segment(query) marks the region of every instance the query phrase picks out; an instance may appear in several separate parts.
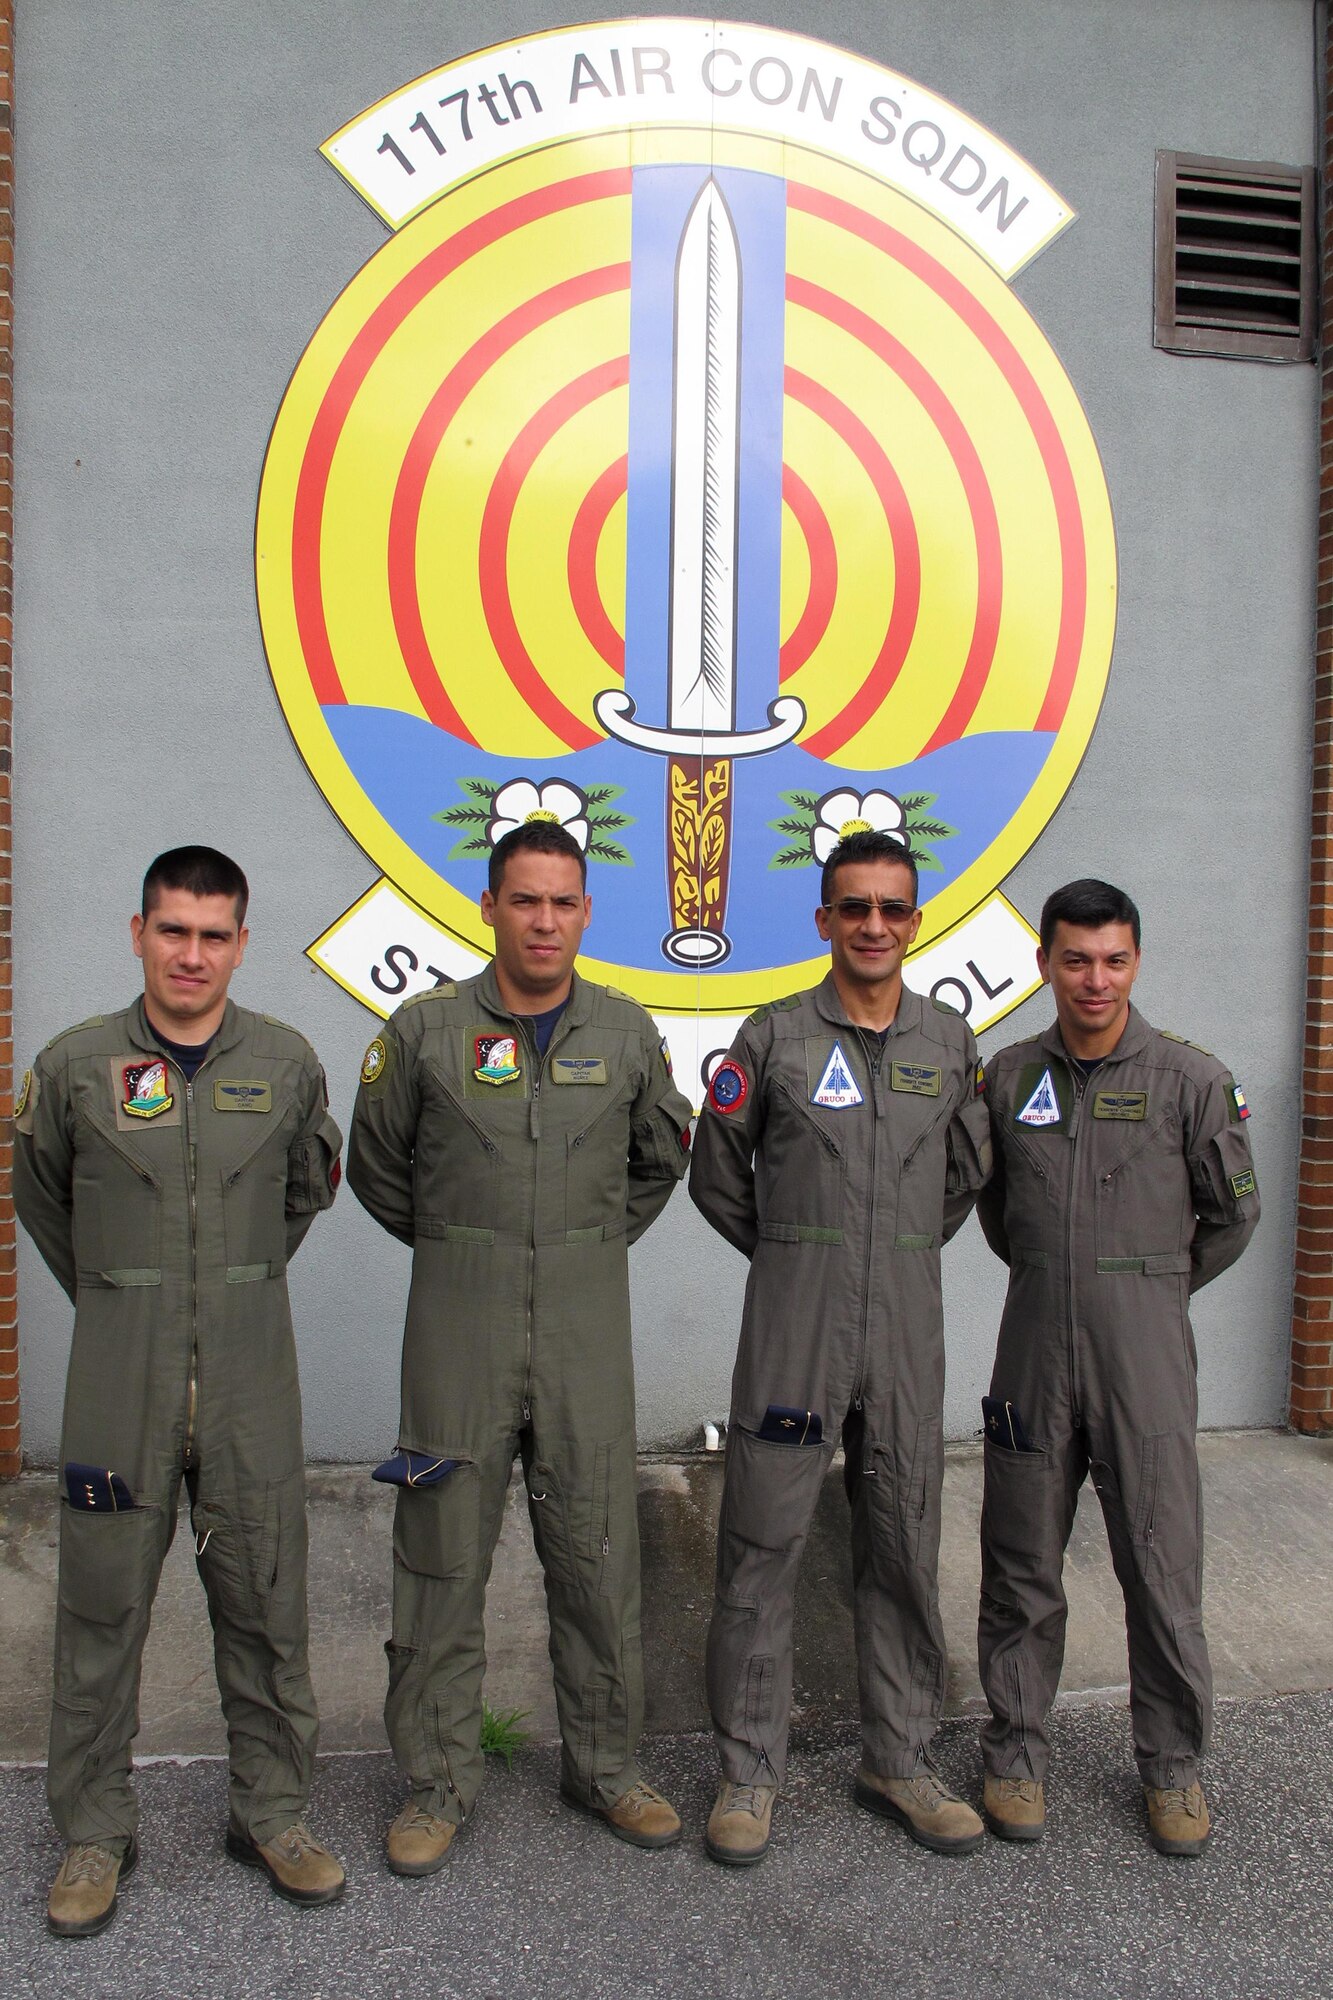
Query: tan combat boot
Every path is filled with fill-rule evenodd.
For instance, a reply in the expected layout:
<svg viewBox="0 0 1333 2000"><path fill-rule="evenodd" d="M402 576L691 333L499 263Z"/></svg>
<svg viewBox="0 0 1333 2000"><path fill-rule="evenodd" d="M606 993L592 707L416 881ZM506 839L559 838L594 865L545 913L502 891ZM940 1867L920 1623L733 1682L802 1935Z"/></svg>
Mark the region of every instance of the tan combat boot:
<svg viewBox="0 0 1333 2000"><path fill-rule="evenodd" d="M975 1811L950 1791L934 1771L923 1765L909 1778L886 1778L873 1773L862 1766L855 1781L854 1796L859 1804L871 1811L900 1822L916 1842L940 1854L961 1855L973 1853L984 1841L984 1826Z"/></svg>
<svg viewBox="0 0 1333 2000"><path fill-rule="evenodd" d="M1044 1787L1041 1781L1028 1778L997 1777L987 1774L984 1783L983 1814L989 1830L998 1837L1021 1842L1035 1842L1041 1839L1045 1829Z"/></svg>
<svg viewBox="0 0 1333 2000"><path fill-rule="evenodd" d="M263 1844L229 1827L225 1842L228 1854L242 1863L266 1871L276 1894L288 1901L305 1906L324 1905L340 1898L345 1886L345 1873L336 1858L313 1838L303 1821L298 1821Z"/></svg>
<svg viewBox="0 0 1333 2000"><path fill-rule="evenodd" d="M1195 1858L1201 1854L1210 1835L1210 1819L1201 1786L1196 1780L1187 1787L1163 1788L1144 1786L1151 1844L1162 1854Z"/></svg>
<svg viewBox="0 0 1333 2000"><path fill-rule="evenodd" d="M52 1936L68 1938L90 1938L108 1927L116 1912L118 1884L132 1872L138 1861L137 1841L132 1837L123 1855L95 1843L71 1844L49 1892L46 1924Z"/></svg>
<svg viewBox="0 0 1333 2000"><path fill-rule="evenodd" d="M632 1786L609 1807L587 1803L562 1788L561 1796L567 1804L603 1820L617 1837L635 1846L647 1849L659 1849L673 1844L681 1838L681 1821L668 1801L642 1780Z"/></svg>
<svg viewBox="0 0 1333 2000"><path fill-rule="evenodd" d="M428 1876L443 1867L457 1828L456 1824L433 1813L409 1800L390 1826L385 1840L388 1868L397 1875L412 1878Z"/></svg>
<svg viewBox="0 0 1333 2000"><path fill-rule="evenodd" d="M720 1863L736 1866L753 1865L762 1859L769 1847L771 1815L777 1788L771 1785L741 1784L723 1781L706 1827L705 1848L710 1857Z"/></svg>

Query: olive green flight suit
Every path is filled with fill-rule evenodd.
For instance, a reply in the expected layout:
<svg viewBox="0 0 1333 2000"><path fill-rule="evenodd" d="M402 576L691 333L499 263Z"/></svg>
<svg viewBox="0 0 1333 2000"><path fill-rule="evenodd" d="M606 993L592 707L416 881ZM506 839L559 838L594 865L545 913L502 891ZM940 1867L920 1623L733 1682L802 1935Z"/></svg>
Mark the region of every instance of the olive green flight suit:
<svg viewBox="0 0 1333 2000"><path fill-rule="evenodd" d="M886 1045L849 1023L831 974L816 989L759 1009L742 1027L727 1058L745 1084L716 1072L697 1136L689 1192L702 1213L751 1263L734 1377L707 1667L708 1692L724 1779L783 1784L792 1688L792 1617L797 1569L828 1463L842 1432L850 1506L860 1707L866 1767L880 1775L900 1778L914 1773L936 1729L945 1688L946 1654L938 1607L944 1357L939 1251L968 1215L989 1170L990 1142L974 1038L961 1016L905 989ZM770 1408L815 1412L822 1422L822 1445L780 1443L758 1435Z"/></svg>
<svg viewBox="0 0 1333 2000"><path fill-rule="evenodd" d="M474 979L408 1000L367 1051L349 1142L348 1179L361 1202L384 1228L414 1249L402 1362L400 1447L457 1463L439 1483L399 1490L394 1524L394 1596L385 1723L395 1756L422 1807L459 1823L470 1810L484 1772L480 1743L484 1596L514 1457L521 1454L536 1545L545 1577L565 1789L585 1803L609 1805L634 1784L643 1711L633 1369L626 1250L656 1218L688 1164L690 1105L672 1083L656 1025L632 999L577 978L543 1060L502 1001L492 965ZM478 1075L497 1037L513 1042L498 1083Z"/></svg>
<svg viewBox="0 0 1333 2000"><path fill-rule="evenodd" d="M986 1765L993 1775L1044 1778L1049 1752L1046 1720L1061 1678L1067 1606L1060 1576L1080 1488L1090 1469L1125 1601L1135 1755L1145 1785L1188 1787L1209 1738L1211 1675L1202 1622L1202 1518L1196 1447L1196 1356L1187 1297L1238 1259L1259 1219L1259 1200L1241 1094L1219 1060L1178 1038L1156 1031L1132 1008L1122 1039L1086 1081L1067 1057L1058 1027L997 1054L985 1071L997 1166L978 1210L990 1246L1011 1268L990 1393L1016 1406L1030 1452L986 1442L979 1647L981 1681L993 1714L981 1734Z"/></svg>
<svg viewBox="0 0 1333 2000"><path fill-rule="evenodd" d="M292 1028L229 1004L205 1062L189 1084L156 1042L140 999L123 1012L91 1020L59 1036L39 1055L16 1112L15 1199L19 1217L76 1308L62 1430L61 1461L109 1469L125 1481L136 1504L130 1511L84 1512L63 1499L48 1796L62 1838L124 1850L137 1827L129 1744L137 1731L140 1666L160 1570L174 1533L183 1475L213 1629L216 1673L229 1734L231 1818L236 1831L266 1842L305 1812L318 1727L307 1662L306 1535L300 1402L285 1269L316 1213L333 1202L341 1135L327 1112L322 1072L311 1046ZM154 1062L166 1062L165 1088L131 1111L136 1076Z"/></svg>

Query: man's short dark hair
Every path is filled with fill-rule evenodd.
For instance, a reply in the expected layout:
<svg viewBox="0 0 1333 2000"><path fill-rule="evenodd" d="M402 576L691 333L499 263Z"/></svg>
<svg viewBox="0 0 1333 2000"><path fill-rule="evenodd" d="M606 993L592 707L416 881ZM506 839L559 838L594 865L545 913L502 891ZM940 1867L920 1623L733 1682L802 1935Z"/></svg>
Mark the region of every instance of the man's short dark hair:
<svg viewBox="0 0 1333 2000"><path fill-rule="evenodd" d="M834 878L837 870L845 864L887 862L906 867L911 875L911 900L915 906L918 890L918 872L915 857L905 842L893 835L882 831L868 830L851 833L835 847L824 864L821 881L821 900L826 906L831 902Z"/></svg>
<svg viewBox="0 0 1333 2000"><path fill-rule="evenodd" d="M233 898L238 928L244 926L249 894L247 879L238 864L216 849L200 845L188 845L169 850L159 855L150 865L143 880L141 912L146 919L164 890L183 891L198 897L227 896Z"/></svg>
<svg viewBox="0 0 1333 2000"><path fill-rule="evenodd" d="M1141 926L1139 909L1125 892L1098 878L1080 878L1054 891L1044 902L1040 920L1040 942L1043 953L1049 955L1056 926L1061 922L1077 928L1100 929L1108 925L1121 924L1130 926L1136 951L1141 945Z"/></svg>
<svg viewBox="0 0 1333 2000"><path fill-rule="evenodd" d="M510 829L492 848L489 862L488 885L492 897L499 892L508 860L517 853L528 852L566 855L577 862L585 893L587 881L587 862L585 853L573 836L562 826L552 821L530 820Z"/></svg>

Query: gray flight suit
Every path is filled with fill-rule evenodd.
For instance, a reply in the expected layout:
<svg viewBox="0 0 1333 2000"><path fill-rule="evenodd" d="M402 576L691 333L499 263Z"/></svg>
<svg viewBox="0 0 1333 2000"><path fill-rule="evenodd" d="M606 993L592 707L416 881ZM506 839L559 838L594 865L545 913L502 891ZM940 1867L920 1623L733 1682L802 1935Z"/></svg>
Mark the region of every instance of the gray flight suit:
<svg viewBox="0 0 1333 2000"><path fill-rule="evenodd" d="M311 1046L292 1028L229 1004L205 1062L189 1084L154 1038L141 999L122 1012L91 1020L57 1037L39 1056L16 1113L15 1198L18 1215L75 1307L60 1460L114 1471L137 1503L127 1511L85 1512L62 1499L54 1693L48 1775L50 1807L62 1838L124 1850L138 1825L130 1774L142 1654L161 1566L173 1537L184 1476L214 1636L215 1668L229 1735L231 1819L236 1832L267 1842L304 1814L313 1770L318 1721L307 1667L306 1530L300 1402L285 1270L316 1214L333 1202L341 1135L328 1114L322 1072ZM159 1063L157 1094L143 1095L141 1079Z"/></svg>
<svg viewBox="0 0 1333 2000"><path fill-rule="evenodd" d="M989 1135L973 1036L961 1016L905 989L886 1045L849 1023L831 974L817 989L760 1008L742 1027L728 1056L745 1085L716 1071L697 1136L689 1192L704 1215L751 1263L734 1377L707 1667L708 1693L724 1779L780 1785L784 1780L792 1684L792 1617L797 1568L826 1470L841 1430L850 1505L859 1686L865 1765L883 1777L911 1776L934 1734L945 1689L946 1659L938 1603L944 1357L939 1250L967 1216L989 1171ZM822 1445L778 1443L758 1435L770 1408L815 1412L822 1422Z"/></svg>
<svg viewBox="0 0 1333 2000"><path fill-rule="evenodd" d="M609 1806L638 1780L635 1757L643 1714L633 1365L630 1338L627 1248L655 1219L688 1166L690 1105L673 1085L657 1027L637 1002L578 978L540 1064L527 1029L506 1011L491 965L476 978L408 1000L367 1051L349 1142L348 1179L361 1202L385 1229L414 1248L402 1361L400 1448L457 1463L439 1483L400 1489L395 1515L393 1620L385 1717L390 1744L420 1806L459 1823L471 1808L484 1771L480 1743L484 1596L514 1457L520 1453L547 1595L564 1788L584 1803ZM513 1042L500 1082L478 1075L497 1036Z"/></svg>
<svg viewBox="0 0 1333 2000"><path fill-rule="evenodd" d="M1060 1575L1080 1487L1091 1470L1125 1602L1135 1755L1145 1785L1187 1788L1210 1734L1211 1676L1201 1614L1202 1522L1196 1447L1196 1355L1187 1297L1238 1259L1259 1219L1259 1201L1242 1098L1221 1062L1191 1044L1155 1030L1132 1008L1121 1040L1086 1081L1067 1057L1058 1027L1004 1050L986 1064L996 1172L978 1207L990 1246L1011 1269L990 1393L1015 1405L1031 1451L986 1444L978 1658L992 1717L981 1733L986 1767L995 1776L1043 1779L1050 1754L1046 1723L1062 1667L1067 1606Z"/></svg>

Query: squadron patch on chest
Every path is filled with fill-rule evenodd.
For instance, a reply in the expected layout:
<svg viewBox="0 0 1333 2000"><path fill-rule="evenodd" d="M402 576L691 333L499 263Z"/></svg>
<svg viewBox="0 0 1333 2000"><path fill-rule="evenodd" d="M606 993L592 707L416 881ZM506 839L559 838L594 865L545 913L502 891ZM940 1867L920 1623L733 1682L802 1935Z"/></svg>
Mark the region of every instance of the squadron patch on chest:
<svg viewBox="0 0 1333 2000"><path fill-rule="evenodd" d="M479 1035L474 1038L474 1076L480 1082L498 1087L517 1081L521 1077L516 1038L511 1035Z"/></svg>
<svg viewBox="0 0 1333 2000"><path fill-rule="evenodd" d="M827 1108L844 1109L863 1105L864 1097L853 1075L840 1041L835 1043L819 1081L811 1096L811 1103Z"/></svg>
<svg viewBox="0 0 1333 2000"><path fill-rule="evenodd" d="M272 1108L271 1084L262 1080L215 1080L213 1088L213 1103L216 1110L224 1112L246 1112L269 1113Z"/></svg>
<svg viewBox="0 0 1333 2000"><path fill-rule="evenodd" d="M891 1089L896 1092L934 1097L939 1095L941 1090L942 1070L938 1067L894 1061L891 1066L890 1081Z"/></svg>
<svg viewBox="0 0 1333 2000"><path fill-rule="evenodd" d="M1033 1127L1042 1127L1059 1124L1062 1115L1051 1070L1047 1067L1024 1105L1015 1114L1015 1121Z"/></svg>
<svg viewBox="0 0 1333 2000"><path fill-rule="evenodd" d="M137 1060L121 1066L121 1098L118 1108L130 1117L140 1120L150 1120L170 1111L175 1099L168 1089L168 1071L166 1061L160 1057Z"/></svg>

